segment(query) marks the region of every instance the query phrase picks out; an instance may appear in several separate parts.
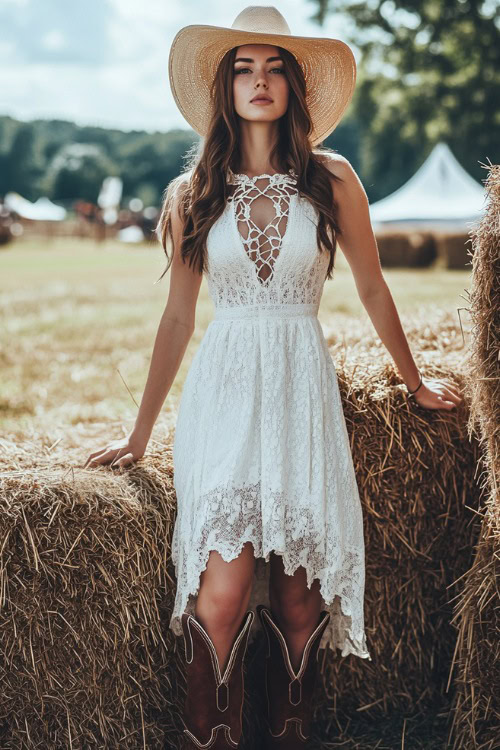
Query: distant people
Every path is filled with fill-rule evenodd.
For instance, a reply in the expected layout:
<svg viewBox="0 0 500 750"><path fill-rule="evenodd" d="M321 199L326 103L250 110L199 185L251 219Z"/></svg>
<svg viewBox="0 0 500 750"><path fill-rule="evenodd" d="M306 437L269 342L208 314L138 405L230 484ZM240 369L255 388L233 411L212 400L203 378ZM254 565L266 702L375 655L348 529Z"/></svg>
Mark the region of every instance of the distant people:
<svg viewBox="0 0 500 750"><path fill-rule="evenodd" d="M97 205L89 201L78 200L73 206L82 229L82 236L94 236L97 242L102 242L106 236L106 227L101 208Z"/></svg>

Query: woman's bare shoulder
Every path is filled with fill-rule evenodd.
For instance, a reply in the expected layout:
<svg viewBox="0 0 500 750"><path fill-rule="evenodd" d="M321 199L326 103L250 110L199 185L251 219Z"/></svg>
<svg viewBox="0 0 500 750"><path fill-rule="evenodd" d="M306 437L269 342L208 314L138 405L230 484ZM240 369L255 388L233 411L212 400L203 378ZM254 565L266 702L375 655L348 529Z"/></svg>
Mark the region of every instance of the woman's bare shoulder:
<svg viewBox="0 0 500 750"><path fill-rule="evenodd" d="M327 152L316 152L316 156L332 174L345 180L347 178L352 175L354 171L352 166L348 159L339 153Z"/></svg>

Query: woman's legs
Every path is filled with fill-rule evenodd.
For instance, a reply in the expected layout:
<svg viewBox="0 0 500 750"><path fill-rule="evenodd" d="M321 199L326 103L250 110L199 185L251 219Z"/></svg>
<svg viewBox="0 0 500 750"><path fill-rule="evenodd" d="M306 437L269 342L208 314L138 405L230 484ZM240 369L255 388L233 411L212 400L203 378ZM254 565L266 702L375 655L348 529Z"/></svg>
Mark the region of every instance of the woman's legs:
<svg viewBox="0 0 500 750"><path fill-rule="evenodd" d="M285 574L281 555L272 552L271 557L270 582L269 593L271 609L287 643L293 670L298 671L305 645L319 621L322 601L320 592L318 579L314 579L310 590L307 586L307 580L305 568L301 565L292 576Z"/></svg>
<svg viewBox="0 0 500 750"><path fill-rule="evenodd" d="M226 563L220 554L214 550L211 551L206 569L201 574L199 591L195 606L195 615L211 639L216 650L221 671L224 671L230 650L247 608L251 593L255 563L253 544L246 542L238 558Z"/></svg>

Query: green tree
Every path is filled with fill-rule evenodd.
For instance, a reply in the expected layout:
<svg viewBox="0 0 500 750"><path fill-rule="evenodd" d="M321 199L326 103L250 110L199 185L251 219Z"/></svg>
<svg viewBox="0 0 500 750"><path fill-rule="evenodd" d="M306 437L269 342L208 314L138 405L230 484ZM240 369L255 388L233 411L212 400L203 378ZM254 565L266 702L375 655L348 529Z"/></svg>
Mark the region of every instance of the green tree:
<svg viewBox="0 0 500 750"><path fill-rule="evenodd" d="M352 104L352 116L359 122L364 179L374 184L374 198L380 197L396 188L415 171L437 141L445 140L464 167L478 180L484 179L485 173L479 162L499 162L500 114L498 93L500 81L500 5L497 0L375 0L360 3L349 0L314 0L317 10L313 17L322 26L330 10L347 13L354 23L348 41L360 49L362 58L358 63L358 82Z"/></svg>
<svg viewBox="0 0 500 750"><path fill-rule="evenodd" d="M2 192L15 191L29 200L34 199L33 186L40 173L40 166L37 162L35 143L35 131L32 123L21 123L15 131L10 145L8 157L5 161L2 179Z"/></svg>
<svg viewBox="0 0 500 750"><path fill-rule="evenodd" d="M72 201L78 199L83 199L96 203L103 179L109 175L117 174L116 167L111 159L105 154L99 146L90 144L72 143L65 146L54 156L47 173L47 186L55 201Z"/></svg>

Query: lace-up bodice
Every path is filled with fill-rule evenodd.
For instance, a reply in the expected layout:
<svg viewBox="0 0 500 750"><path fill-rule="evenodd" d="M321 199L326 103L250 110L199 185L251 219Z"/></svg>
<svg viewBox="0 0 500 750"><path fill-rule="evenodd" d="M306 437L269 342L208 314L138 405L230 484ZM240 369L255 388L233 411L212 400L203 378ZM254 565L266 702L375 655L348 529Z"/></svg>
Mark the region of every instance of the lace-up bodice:
<svg viewBox="0 0 500 750"><path fill-rule="evenodd" d="M233 174L228 182L237 186L230 199L234 204L234 214L244 247L250 259L255 265L255 271L260 282L267 284L272 279L274 267L281 250L288 224L291 200L298 192L293 175L279 174L261 175L251 178L243 174Z"/></svg>
<svg viewBox="0 0 500 750"><path fill-rule="evenodd" d="M328 254L319 252L316 238L317 212L310 202L298 193L295 174L292 170L288 173L264 174L253 177L229 172L227 204L223 213L210 229L207 241L207 284L216 309L236 306L309 304L318 307L329 261Z"/></svg>

